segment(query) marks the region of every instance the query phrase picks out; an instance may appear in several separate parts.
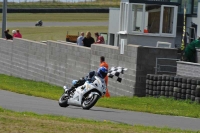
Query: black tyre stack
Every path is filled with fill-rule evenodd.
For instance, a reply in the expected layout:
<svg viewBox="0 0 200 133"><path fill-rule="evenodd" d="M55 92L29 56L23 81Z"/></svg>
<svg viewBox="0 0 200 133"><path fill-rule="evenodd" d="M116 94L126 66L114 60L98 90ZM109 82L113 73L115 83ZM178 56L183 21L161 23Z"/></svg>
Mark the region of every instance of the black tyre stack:
<svg viewBox="0 0 200 133"><path fill-rule="evenodd" d="M158 75L157 78L157 97L161 96L161 92L162 80L162 75Z"/></svg>
<svg viewBox="0 0 200 133"><path fill-rule="evenodd" d="M178 77L174 77L174 82L173 95L174 99L177 100L178 86Z"/></svg>
<svg viewBox="0 0 200 133"><path fill-rule="evenodd" d="M154 98L158 97L157 89L157 85L158 77L159 76L155 75L153 77L153 97L156 97Z"/></svg>
<svg viewBox="0 0 200 133"><path fill-rule="evenodd" d="M197 80L197 84L195 92L195 102L200 103L200 80Z"/></svg>
<svg viewBox="0 0 200 133"><path fill-rule="evenodd" d="M189 77L186 82L186 100L191 100L191 79Z"/></svg>
<svg viewBox="0 0 200 133"><path fill-rule="evenodd" d="M153 83L153 75L150 75L149 78L149 96L152 97L153 95L153 86L154 88Z"/></svg>
<svg viewBox="0 0 200 133"><path fill-rule="evenodd" d="M146 78L146 96L148 96L152 97L153 95L153 82L154 84L153 79L154 75L150 74L148 74Z"/></svg>
<svg viewBox="0 0 200 133"><path fill-rule="evenodd" d="M176 91L177 93L177 100L180 100L181 98L181 93L182 81L182 77L178 77L178 86Z"/></svg>
<svg viewBox="0 0 200 133"><path fill-rule="evenodd" d="M168 99L169 95L170 83L170 76L166 75L168 76L165 76L165 97L167 97Z"/></svg>
<svg viewBox="0 0 200 133"><path fill-rule="evenodd" d="M146 97L150 96L149 95L149 85L150 87L149 82L150 78L149 80L150 76L151 75L147 74L146 79Z"/></svg>
<svg viewBox="0 0 200 133"><path fill-rule="evenodd" d="M198 103L200 103L200 78L199 80L186 77L176 76L163 75L159 75L147 74L146 79L146 96L154 97L156 98L161 96L166 97L172 97L176 100L189 100L194 101Z"/></svg>
<svg viewBox="0 0 200 133"><path fill-rule="evenodd" d="M165 96L165 90L166 76L164 75L162 75L161 87L160 96Z"/></svg>
<svg viewBox="0 0 200 133"><path fill-rule="evenodd" d="M169 87L169 97L173 97L174 83L174 76L170 76Z"/></svg>
<svg viewBox="0 0 200 133"><path fill-rule="evenodd" d="M186 90L187 78L183 77L182 79L181 90L181 99L184 100L186 99Z"/></svg>
<svg viewBox="0 0 200 133"><path fill-rule="evenodd" d="M197 83L195 79L191 79L191 101L195 101L195 93L197 85Z"/></svg>

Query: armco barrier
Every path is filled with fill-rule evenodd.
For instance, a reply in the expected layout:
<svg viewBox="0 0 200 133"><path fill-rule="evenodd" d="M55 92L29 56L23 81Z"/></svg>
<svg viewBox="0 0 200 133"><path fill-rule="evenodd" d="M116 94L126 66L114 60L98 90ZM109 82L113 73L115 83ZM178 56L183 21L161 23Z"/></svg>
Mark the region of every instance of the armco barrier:
<svg viewBox="0 0 200 133"><path fill-rule="evenodd" d="M172 97L176 100L189 100L194 101L198 103L200 103L200 79L187 77L179 76L161 75L157 75L147 74L146 79L146 96L154 97L156 98L161 96L168 97Z"/></svg>

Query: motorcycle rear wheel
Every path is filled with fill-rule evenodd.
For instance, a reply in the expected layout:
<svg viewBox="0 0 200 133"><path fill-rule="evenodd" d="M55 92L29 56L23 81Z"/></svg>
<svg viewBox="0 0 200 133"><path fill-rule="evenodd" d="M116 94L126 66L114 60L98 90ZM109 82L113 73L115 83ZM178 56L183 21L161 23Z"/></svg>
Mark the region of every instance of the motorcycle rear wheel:
<svg viewBox="0 0 200 133"><path fill-rule="evenodd" d="M84 99L83 103L82 104L82 108L86 110L88 110L94 106L100 97L99 95L94 94L91 98L88 99Z"/></svg>
<svg viewBox="0 0 200 133"><path fill-rule="evenodd" d="M68 107L69 106L68 102L68 98L65 93L60 97L60 98L58 102L60 107Z"/></svg>

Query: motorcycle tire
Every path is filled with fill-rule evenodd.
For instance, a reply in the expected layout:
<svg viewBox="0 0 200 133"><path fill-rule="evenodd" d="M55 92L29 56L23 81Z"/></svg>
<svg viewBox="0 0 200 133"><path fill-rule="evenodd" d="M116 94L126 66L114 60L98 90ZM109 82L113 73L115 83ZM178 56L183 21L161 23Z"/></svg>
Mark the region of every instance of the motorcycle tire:
<svg viewBox="0 0 200 133"><path fill-rule="evenodd" d="M65 95L64 93L60 98L58 102L60 107L68 107L69 106L68 101L68 99Z"/></svg>
<svg viewBox="0 0 200 133"><path fill-rule="evenodd" d="M82 106L83 109L88 110L94 106L100 97L101 96L95 94L89 99L89 103L87 99L87 101L85 100L83 101Z"/></svg>

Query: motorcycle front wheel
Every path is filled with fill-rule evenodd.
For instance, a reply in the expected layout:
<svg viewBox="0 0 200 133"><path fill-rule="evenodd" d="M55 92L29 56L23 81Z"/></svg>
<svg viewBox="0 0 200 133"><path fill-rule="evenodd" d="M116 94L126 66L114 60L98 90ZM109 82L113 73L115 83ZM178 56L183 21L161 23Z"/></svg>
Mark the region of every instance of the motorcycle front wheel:
<svg viewBox="0 0 200 133"><path fill-rule="evenodd" d="M94 106L100 97L99 95L94 94L92 97L88 98L86 97L83 102L82 104L82 108L86 110L88 110ZM89 94L88 93L88 95L89 95Z"/></svg>
<svg viewBox="0 0 200 133"><path fill-rule="evenodd" d="M68 102L68 98L65 93L60 97L60 98L58 102L60 107L65 107L69 106Z"/></svg>

